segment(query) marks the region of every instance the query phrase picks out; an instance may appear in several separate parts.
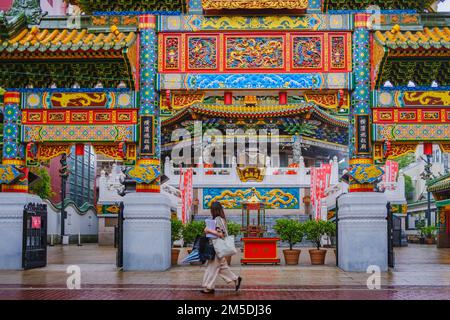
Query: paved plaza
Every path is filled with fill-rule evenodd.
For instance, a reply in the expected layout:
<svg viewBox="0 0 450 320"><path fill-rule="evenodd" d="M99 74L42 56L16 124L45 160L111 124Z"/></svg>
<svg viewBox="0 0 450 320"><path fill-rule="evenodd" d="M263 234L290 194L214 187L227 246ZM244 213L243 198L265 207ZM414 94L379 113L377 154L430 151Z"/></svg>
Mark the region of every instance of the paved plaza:
<svg viewBox="0 0 450 320"><path fill-rule="evenodd" d="M0 271L0 299L160 299L183 300L216 299L234 300L265 299L285 300L314 299L450 299L450 249L437 249L433 246L411 244L404 248L396 248L396 267L387 273L381 274L381 290L369 290L366 285L368 274L345 272L335 267L334 254L333 250L329 249L325 266L310 266L307 248L302 250L299 266L285 266L284 261L278 266L240 266L238 257L233 257L232 270L245 278L240 293L235 293L232 287L219 280L214 295L204 295L199 292L205 266L180 265L163 272L118 272L115 266L115 249L111 247L100 247L88 244L81 246L49 247L48 258L48 267L25 271ZM68 290L66 284L68 275L66 271L69 265L78 265L81 269L81 290ZM180 261L186 253L183 249Z"/></svg>

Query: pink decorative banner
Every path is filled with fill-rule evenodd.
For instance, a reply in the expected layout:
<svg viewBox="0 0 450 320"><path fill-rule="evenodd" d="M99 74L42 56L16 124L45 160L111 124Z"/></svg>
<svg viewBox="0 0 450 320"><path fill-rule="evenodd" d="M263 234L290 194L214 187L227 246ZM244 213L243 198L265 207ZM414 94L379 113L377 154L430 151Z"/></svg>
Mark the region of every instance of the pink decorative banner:
<svg viewBox="0 0 450 320"><path fill-rule="evenodd" d="M311 204L314 209L315 213L315 219L320 221L321 217L321 202L324 197L325 189L329 187L330 183L331 171L331 164L323 164L318 168L314 168L316 167L311 168Z"/></svg>
<svg viewBox="0 0 450 320"><path fill-rule="evenodd" d="M181 218L182 222L185 223L189 221L191 211L193 202L193 169L191 168L184 169L180 166L180 178L179 187L181 194L182 213Z"/></svg>
<svg viewBox="0 0 450 320"><path fill-rule="evenodd" d="M385 173L382 178L382 181L388 183L396 182L397 181L397 177L399 170L399 163L391 160L387 160L385 165L383 168ZM396 186L390 185L388 185L386 189L390 190L394 190Z"/></svg>

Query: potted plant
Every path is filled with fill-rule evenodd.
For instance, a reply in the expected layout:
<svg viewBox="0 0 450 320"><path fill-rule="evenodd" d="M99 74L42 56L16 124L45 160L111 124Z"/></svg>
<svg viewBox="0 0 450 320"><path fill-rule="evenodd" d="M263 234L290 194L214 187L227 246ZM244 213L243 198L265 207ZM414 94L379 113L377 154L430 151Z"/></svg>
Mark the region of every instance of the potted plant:
<svg viewBox="0 0 450 320"><path fill-rule="evenodd" d="M180 251L180 249L177 249L173 248L174 242L179 240L182 238L182 234L183 226L182 221L181 221L177 219L172 219L171 222L171 245L172 249L171 254L171 264L173 265L177 265Z"/></svg>
<svg viewBox="0 0 450 320"><path fill-rule="evenodd" d="M320 220L319 221L313 220L309 220L304 223L304 228L307 239L315 244L316 248L309 250L312 265L323 265L325 261L325 258L327 250L321 250L321 240L324 235L330 235L334 233L336 228L334 223L330 221L326 221Z"/></svg>
<svg viewBox="0 0 450 320"><path fill-rule="evenodd" d="M418 243L421 244L425 244L425 237L422 231L422 229L426 226L425 221L426 220L417 220L415 223L415 227L420 233L418 240Z"/></svg>
<svg viewBox="0 0 450 320"><path fill-rule="evenodd" d="M301 251L297 249L293 249L293 246L297 243L301 242L304 236L303 231L303 224L297 220L287 219L279 219L274 226L274 230L279 236L281 240L289 243L289 249L283 250L286 265L298 265Z"/></svg>
<svg viewBox="0 0 450 320"><path fill-rule="evenodd" d="M435 244L436 242L435 238L436 232L438 229L437 227L433 226L425 226L420 229L420 231L422 236L425 240L425 244Z"/></svg>
<svg viewBox="0 0 450 320"><path fill-rule="evenodd" d="M205 222L201 221L193 220L185 225L182 231L182 235L185 247L192 246L197 236L200 236L204 234L204 230L206 226ZM192 252L192 248L186 250L188 251L186 252L191 253ZM193 262L190 264L198 264L200 263Z"/></svg>
<svg viewBox="0 0 450 320"><path fill-rule="evenodd" d="M227 224L228 234L234 236L236 240L237 236L241 233L241 225L235 222L231 221L230 220ZM231 265L232 256L227 256L226 259L228 263L228 265Z"/></svg>

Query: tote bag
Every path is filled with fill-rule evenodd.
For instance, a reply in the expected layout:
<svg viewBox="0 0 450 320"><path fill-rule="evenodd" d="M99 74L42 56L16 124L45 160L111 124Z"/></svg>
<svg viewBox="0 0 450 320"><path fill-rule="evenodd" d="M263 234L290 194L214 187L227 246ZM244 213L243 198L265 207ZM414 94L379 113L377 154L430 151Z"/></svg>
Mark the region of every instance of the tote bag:
<svg viewBox="0 0 450 320"><path fill-rule="evenodd" d="M222 240L222 238L213 239L213 244L216 256L220 259L226 257L231 256L236 254L237 252L235 245L235 240L234 236L229 236L227 230L227 229L222 220L222 218L219 218L221 219L217 219L220 221L218 227L225 231L225 236Z"/></svg>

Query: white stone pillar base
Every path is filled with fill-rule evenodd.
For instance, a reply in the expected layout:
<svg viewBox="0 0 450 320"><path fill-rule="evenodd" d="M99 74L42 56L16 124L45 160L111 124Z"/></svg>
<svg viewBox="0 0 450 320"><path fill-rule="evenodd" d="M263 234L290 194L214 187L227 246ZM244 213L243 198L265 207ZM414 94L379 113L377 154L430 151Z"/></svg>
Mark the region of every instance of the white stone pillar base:
<svg viewBox="0 0 450 320"><path fill-rule="evenodd" d="M24 193L0 193L0 270L22 270L22 253L23 231L23 214L24 206L30 202L42 204L41 198L35 195Z"/></svg>
<svg viewBox="0 0 450 320"><path fill-rule="evenodd" d="M123 232L123 271L163 271L168 269L171 265L171 243L170 200L166 195L159 193L129 193L124 198L124 211Z"/></svg>
<svg viewBox="0 0 450 320"><path fill-rule="evenodd" d="M379 266L381 271L388 271L387 234L387 199L383 193L367 192L356 192L342 195L338 200L338 266L345 271L360 272L366 272L369 265L374 265Z"/></svg>

